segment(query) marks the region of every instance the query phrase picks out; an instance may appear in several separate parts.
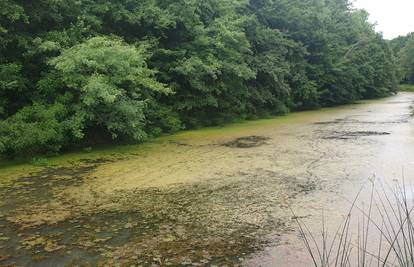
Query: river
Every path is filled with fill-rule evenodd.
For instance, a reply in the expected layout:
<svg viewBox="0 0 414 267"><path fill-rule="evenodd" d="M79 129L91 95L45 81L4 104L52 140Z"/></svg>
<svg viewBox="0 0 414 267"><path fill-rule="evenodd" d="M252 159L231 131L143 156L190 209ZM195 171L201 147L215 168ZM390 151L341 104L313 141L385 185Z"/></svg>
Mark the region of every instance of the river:
<svg viewBox="0 0 414 267"><path fill-rule="evenodd" d="M387 185L403 178L409 184L414 177L414 129L411 106L414 101L414 94L401 93L392 97L345 106L314 111L295 113L283 117L235 124L224 127L184 132L164 137L143 145L79 153L52 160L48 167L12 166L0 171L0 265L35 266L101 266L105 265L136 266L311 266L310 258L305 249L294 218L299 218L314 232L320 231L324 217L327 228L334 230L341 224L353 199L361 188L374 180ZM361 203L370 198L363 190Z"/></svg>

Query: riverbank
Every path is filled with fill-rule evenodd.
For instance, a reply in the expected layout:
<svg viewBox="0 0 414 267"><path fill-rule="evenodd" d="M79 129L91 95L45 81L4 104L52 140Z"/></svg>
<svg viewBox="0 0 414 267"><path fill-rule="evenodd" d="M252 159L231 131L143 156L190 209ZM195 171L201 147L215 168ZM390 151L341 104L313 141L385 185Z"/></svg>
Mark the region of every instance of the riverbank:
<svg viewBox="0 0 414 267"><path fill-rule="evenodd" d="M166 142L172 142L194 136L222 135L231 134L238 131L248 131L255 128L285 122L299 117L303 114L316 114L326 112L330 110L341 109L345 109L351 106L369 103L374 103L382 99L375 99L373 100L362 100L355 103L336 107L323 108L316 110L292 112L285 115L276 116L269 118L236 122L214 127L210 127L194 130L186 130L173 134L151 139L144 143L139 144L115 145L102 145L81 150L68 152L53 156L46 157L42 156L37 156L30 159L10 160L0 159L0 168L1 172L0 176L17 176L22 174L41 170L46 167L63 166L82 160L94 160L104 158L110 159L125 155L148 151L154 146L161 145Z"/></svg>
<svg viewBox="0 0 414 267"><path fill-rule="evenodd" d="M410 84L403 84L399 86L399 90L402 92L414 92L414 85Z"/></svg>
<svg viewBox="0 0 414 267"><path fill-rule="evenodd" d="M406 164L409 175L414 144L410 111L414 94L402 93L393 97L352 105L307 112L293 113L284 117L233 124L225 127L183 132L157 139L150 143L134 146L121 146L70 154L50 159L48 168L28 165L13 165L0 169L0 224L3 230L0 237L0 264L32 265L81 264L101 265L105 264L180 265L258 265L281 266L294 260L299 264L308 259L305 253L301 254L302 243L298 237L288 206L294 208L298 215L309 220L311 227L317 225L313 220L322 206L330 217L330 223L336 226L341 220L341 211L349 204L342 201L342 195L351 196L375 171L383 177L395 177L394 173Z"/></svg>

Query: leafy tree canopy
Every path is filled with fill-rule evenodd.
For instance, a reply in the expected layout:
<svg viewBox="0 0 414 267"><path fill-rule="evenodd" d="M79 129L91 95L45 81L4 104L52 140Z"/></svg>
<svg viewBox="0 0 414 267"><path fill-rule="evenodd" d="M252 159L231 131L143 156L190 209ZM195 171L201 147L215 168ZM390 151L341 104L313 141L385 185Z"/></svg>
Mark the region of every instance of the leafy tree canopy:
<svg viewBox="0 0 414 267"><path fill-rule="evenodd" d="M413 63L414 39L409 36L386 42L368 21L368 13L354 9L348 0L146 0L59 1L53 0L32 1L0 0L0 153L7 156L28 156L38 153L54 153L80 144L116 141L140 142L148 137L184 129L224 123L237 119L247 119L285 113L291 110L302 110L348 103L357 100L394 94L401 76L406 81L414 81Z"/></svg>

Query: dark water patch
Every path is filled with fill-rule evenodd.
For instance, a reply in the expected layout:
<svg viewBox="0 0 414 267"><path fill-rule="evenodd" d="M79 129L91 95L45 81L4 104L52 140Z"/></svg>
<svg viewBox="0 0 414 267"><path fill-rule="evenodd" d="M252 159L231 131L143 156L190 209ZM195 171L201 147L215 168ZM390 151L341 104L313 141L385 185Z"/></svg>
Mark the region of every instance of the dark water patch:
<svg viewBox="0 0 414 267"><path fill-rule="evenodd" d="M78 160L82 163L88 164L90 165L94 165L107 163L114 162L114 160L105 158L98 158L96 159L84 159Z"/></svg>
<svg viewBox="0 0 414 267"><path fill-rule="evenodd" d="M400 101L389 101L385 103L387 104L408 104L412 103L412 101L402 100Z"/></svg>
<svg viewBox="0 0 414 267"><path fill-rule="evenodd" d="M172 140L169 140L169 143L172 144L179 146L190 147L192 147L192 145L176 141Z"/></svg>
<svg viewBox="0 0 414 267"><path fill-rule="evenodd" d="M54 194L68 186L75 187L82 184L84 179L89 179L90 174L99 162L89 162L85 165L73 166L69 168L50 168L22 179L19 184L10 188L1 187L0 191L4 195L11 193L13 188L19 192L7 199L1 209L2 215L0 221L3 230L0 243L0 265L42 266L103 265L114 265L127 266L135 264L146 266L157 265L187 266L224 265L235 266L240 265L244 257L261 249L270 242L263 236L271 232L284 230L291 216L276 216L274 211L281 209L288 199L293 199L302 194L308 194L318 188L311 182L293 177L282 177L276 172L262 169L258 169L251 173L236 173L229 179L163 188L154 188L117 191L108 195L91 192L92 200L86 203L78 203L65 194Z"/></svg>
<svg viewBox="0 0 414 267"><path fill-rule="evenodd" d="M388 132L368 131L345 131L341 132L335 131L329 136L323 137L323 139L337 139L344 140L355 139L361 137L380 136L390 135L390 133Z"/></svg>
<svg viewBox="0 0 414 267"><path fill-rule="evenodd" d="M140 263L147 265L165 263L169 262L174 265L213 262L235 262L237 257L254 248L255 235L248 235L253 232L252 227L238 227L231 234L231 239L220 231L210 232L204 225L203 221L207 222L208 218L197 218L197 211L193 205L201 196L203 203L212 193L207 189L198 194L200 188L186 189L173 191L157 190L140 190L133 193L127 192L119 199L130 206L126 209L141 209L145 214L135 211L116 212L98 211L83 214L74 214L70 217L53 224L37 224L27 228L22 228L7 220L2 220L1 223L5 237L0 249L0 265L41 266L49 266L87 264L95 265L102 264L125 264ZM222 190L232 190L230 186ZM222 230L229 231L228 227Z"/></svg>
<svg viewBox="0 0 414 267"><path fill-rule="evenodd" d="M196 235L186 239L176 238L173 234L161 240L159 236L149 237L143 240L138 239L121 247L114 251L108 253L106 258L104 264L111 265L130 266L136 264L146 266L226 266L241 266L244 257L259 250L263 247L264 243L257 243L257 237L248 234L256 230L246 228L231 233L224 237L219 235L213 236L200 232ZM164 226L162 231L171 233L169 229L174 227L170 226Z"/></svg>
<svg viewBox="0 0 414 267"><path fill-rule="evenodd" d="M261 136L249 136L245 137L242 137L232 141L224 144L224 146L228 147L237 148L249 148L256 147L264 145L269 138Z"/></svg>
<svg viewBox="0 0 414 267"><path fill-rule="evenodd" d="M144 233L154 231L151 225L146 224L143 220L140 212L102 212L95 214L87 214L71 218L53 225L44 225L23 229L16 228L13 224L2 219L0 223L6 231L3 231L3 235L7 236L7 240L0 241L0 252L9 257L0 260L0 265L15 264L25 266L56 266L64 264L66 266L77 263L86 263L91 264L99 262L103 259L103 252L131 241L135 237Z"/></svg>
<svg viewBox="0 0 414 267"><path fill-rule="evenodd" d="M314 125L327 125L346 124L360 124L364 125L365 124L372 125L376 125L395 124L400 124L407 123L410 121L408 117L409 116L404 116L404 118L400 118L395 120L381 121L368 121L352 119L339 119L331 121L315 122Z"/></svg>
<svg viewBox="0 0 414 267"><path fill-rule="evenodd" d="M69 186L79 186L83 184L85 178L100 165L109 161L101 159L95 160L85 160L67 167L47 167L40 171L18 179L11 185L0 185L0 197L4 200L0 209L0 211L15 209L21 206L26 206L30 203L35 203L39 205L47 203L53 198L53 192L57 192Z"/></svg>
<svg viewBox="0 0 414 267"><path fill-rule="evenodd" d="M292 177L281 177L275 172L263 170L259 170L254 174L241 173L237 175L245 178L237 182L228 183L200 184L189 186L183 186L160 190L158 188L116 193L123 203L130 203L131 207L141 210L145 214L151 214L152 221L157 220L157 230L143 235L137 235L133 241L109 251L105 260L107 264L119 264L123 266L132 264L186 266L224 265L237 266L243 259L243 255L248 255L261 249L270 241L263 238L266 233L284 230L291 217L285 218L273 215L273 210L281 205L285 204L286 198L294 198L302 194L307 194L317 189L313 183L299 181ZM279 188L282 183L285 187Z"/></svg>
<svg viewBox="0 0 414 267"><path fill-rule="evenodd" d="M298 183L297 185L299 189L298 192L299 193L309 194L317 190L318 188L318 186L315 181L308 181L304 183Z"/></svg>
<svg viewBox="0 0 414 267"><path fill-rule="evenodd" d="M343 119L334 119L336 120L328 121L316 122L312 124L319 125L327 125L338 124L349 123L353 123L358 122L357 120Z"/></svg>
<svg viewBox="0 0 414 267"><path fill-rule="evenodd" d="M74 229L67 221L75 216L80 216L81 212L77 214L77 208L63 199L59 199L56 195L68 187L82 185L84 181L96 167L110 161L104 159L82 160L67 167L47 167L40 171L17 179L12 184L1 184L0 189L1 204L0 209L0 265L23 266L59 266L59 258L70 258L72 247L70 241L75 235ZM84 253L78 250L78 256Z"/></svg>

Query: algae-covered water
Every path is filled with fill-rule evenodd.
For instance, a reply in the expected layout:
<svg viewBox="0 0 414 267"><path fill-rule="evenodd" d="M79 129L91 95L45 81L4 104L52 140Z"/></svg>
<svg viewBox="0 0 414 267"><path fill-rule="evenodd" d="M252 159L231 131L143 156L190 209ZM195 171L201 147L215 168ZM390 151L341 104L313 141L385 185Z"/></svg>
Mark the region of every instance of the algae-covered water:
<svg viewBox="0 0 414 267"><path fill-rule="evenodd" d="M309 261L297 232L290 207L312 227L318 228L322 208L330 219L328 224L337 225L346 211L347 202L370 177L392 181L401 177L403 171L406 178L414 175L414 127L411 116L411 105L414 100L414 94L402 93L394 97L347 106L309 112L295 113L288 116L230 125L225 127L186 132L158 139L145 145L109 148L88 152L70 154L52 159L47 167L14 164L0 167L0 265L23 266L114 266L206 266L239 265L262 266L309 266Z"/></svg>

